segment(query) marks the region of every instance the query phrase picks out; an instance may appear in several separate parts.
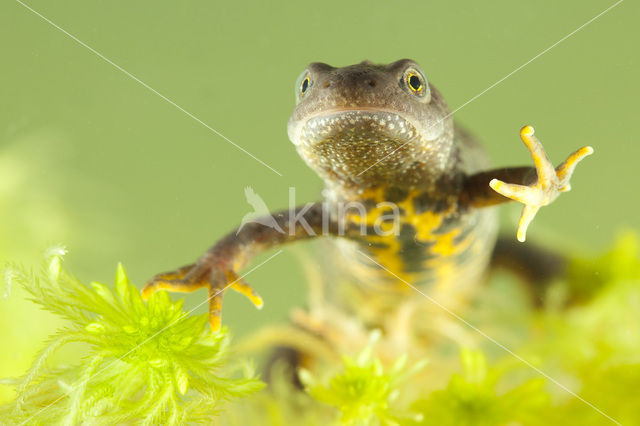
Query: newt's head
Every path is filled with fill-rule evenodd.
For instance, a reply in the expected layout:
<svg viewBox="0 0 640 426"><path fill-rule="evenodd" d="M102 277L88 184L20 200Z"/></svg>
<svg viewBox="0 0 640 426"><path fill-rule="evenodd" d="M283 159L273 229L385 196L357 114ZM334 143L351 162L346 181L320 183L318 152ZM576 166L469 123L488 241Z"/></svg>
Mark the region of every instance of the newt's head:
<svg viewBox="0 0 640 426"><path fill-rule="evenodd" d="M302 72L296 84L296 105L288 124L288 134L303 158L328 184L356 188L384 185L408 186L433 184L437 178L448 171L453 163L453 126L447 106L441 95L428 81L424 73L414 61L404 59L385 65L375 65L367 61L342 68L335 68L323 63L312 63Z"/></svg>

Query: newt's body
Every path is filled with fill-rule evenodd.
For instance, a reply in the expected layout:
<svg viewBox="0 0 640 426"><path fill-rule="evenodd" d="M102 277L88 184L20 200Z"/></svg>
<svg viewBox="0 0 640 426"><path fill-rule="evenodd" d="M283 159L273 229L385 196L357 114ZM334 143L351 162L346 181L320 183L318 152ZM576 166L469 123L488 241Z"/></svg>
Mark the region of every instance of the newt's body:
<svg viewBox="0 0 640 426"><path fill-rule="evenodd" d="M287 242L328 234L333 237L341 253L341 264L356 283L349 305L372 323L393 307L398 298L414 292L413 286L434 297L467 293L485 272L495 242L496 221L492 206L513 198L526 204L517 237L522 241L528 224L539 207L548 204L561 192L569 189L568 180L577 162L592 151L588 148L580 149L555 171L528 125L521 134L537 166L481 171L487 164L482 150L472 138L454 124L445 101L412 60L401 60L388 65L374 65L367 62L340 69L314 62L302 73L297 86L297 103L288 125L289 136L306 162L325 182L325 202L273 214L276 227L253 222L227 235L194 264L170 273L157 275L144 289L144 294L163 288L179 292L209 286L211 323L213 329L219 328L222 292L229 286L249 296L256 305L262 305L259 298L236 274L256 253ZM367 303L370 309L357 309ZM496 178L517 184L506 184Z"/></svg>

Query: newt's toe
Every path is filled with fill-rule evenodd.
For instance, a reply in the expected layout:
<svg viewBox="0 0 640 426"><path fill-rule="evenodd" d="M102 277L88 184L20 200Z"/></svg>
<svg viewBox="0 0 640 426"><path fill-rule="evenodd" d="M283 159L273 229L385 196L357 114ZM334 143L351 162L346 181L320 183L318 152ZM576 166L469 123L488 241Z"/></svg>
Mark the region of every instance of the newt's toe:
<svg viewBox="0 0 640 426"><path fill-rule="evenodd" d="M141 291L142 298L146 300L154 293L159 290L165 290L173 292L182 292L186 293L195 291L206 286L207 282L201 275L193 274L197 266L192 264L180 268L174 271L167 272L156 275L146 283Z"/></svg>
<svg viewBox="0 0 640 426"><path fill-rule="evenodd" d="M248 284L240 277L233 271L227 280L231 283L230 286L232 289L248 298L255 307L261 310L264 304L262 297Z"/></svg>
<svg viewBox="0 0 640 426"><path fill-rule="evenodd" d="M225 288L216 288L210 287L209 292L209 322L211 330L214 333L218 332L221 328L221 324L222 304L224 292Z"/></svg>

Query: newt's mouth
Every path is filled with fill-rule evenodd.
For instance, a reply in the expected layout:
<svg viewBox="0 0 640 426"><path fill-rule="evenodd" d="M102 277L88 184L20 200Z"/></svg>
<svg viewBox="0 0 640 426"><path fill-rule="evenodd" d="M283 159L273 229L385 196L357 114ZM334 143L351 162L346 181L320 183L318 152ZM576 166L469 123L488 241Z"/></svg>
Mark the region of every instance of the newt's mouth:
<svg viewBox="0 0 640 426"><path fill-rule="evenodd" d="M298 143L310 146L327 143L332 143L348 148L349 145L388 145L395 146L410 142L418 133L415 127L405 118L395 113L376 110L342 110L316 116L303 123L299 131Z"/></svg>

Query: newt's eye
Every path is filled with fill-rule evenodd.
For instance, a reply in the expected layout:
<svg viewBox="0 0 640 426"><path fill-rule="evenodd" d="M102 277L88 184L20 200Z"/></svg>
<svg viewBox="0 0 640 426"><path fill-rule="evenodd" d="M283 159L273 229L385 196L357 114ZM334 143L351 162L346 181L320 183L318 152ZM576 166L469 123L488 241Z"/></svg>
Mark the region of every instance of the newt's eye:
<svg viewBox="0 0 640 426"><path fill-rule="evenodd" d="M409 93L414 95L420 98L424 102L430 102L430 94L429 87L427 83L426 79L422 73L414 68L412 67L405 70L401 84Z"/></svg>
<svg viewBox="0 0 640 426"><path fill-rule="evenodd" d="M407 83L413 92L419 92L423 90L424 85L420 77L417 75L413 73L409 73L407 77Z"/></svg>
<svg viewBox="0 0 640 426"><path fill-rule="evenodd" d="M300 85L300 95L302 96L306 95L305 94L308 90L311 84L310 76L307 74L304 78Z"/></svg>
<svg viewBox="0 0 640 426"><path fill-rule="evenodd" d="M307 68L299 75L296 81L295 89L296 93L296 102L299 102L312 91L314 84L311 73Z"/></svg>

